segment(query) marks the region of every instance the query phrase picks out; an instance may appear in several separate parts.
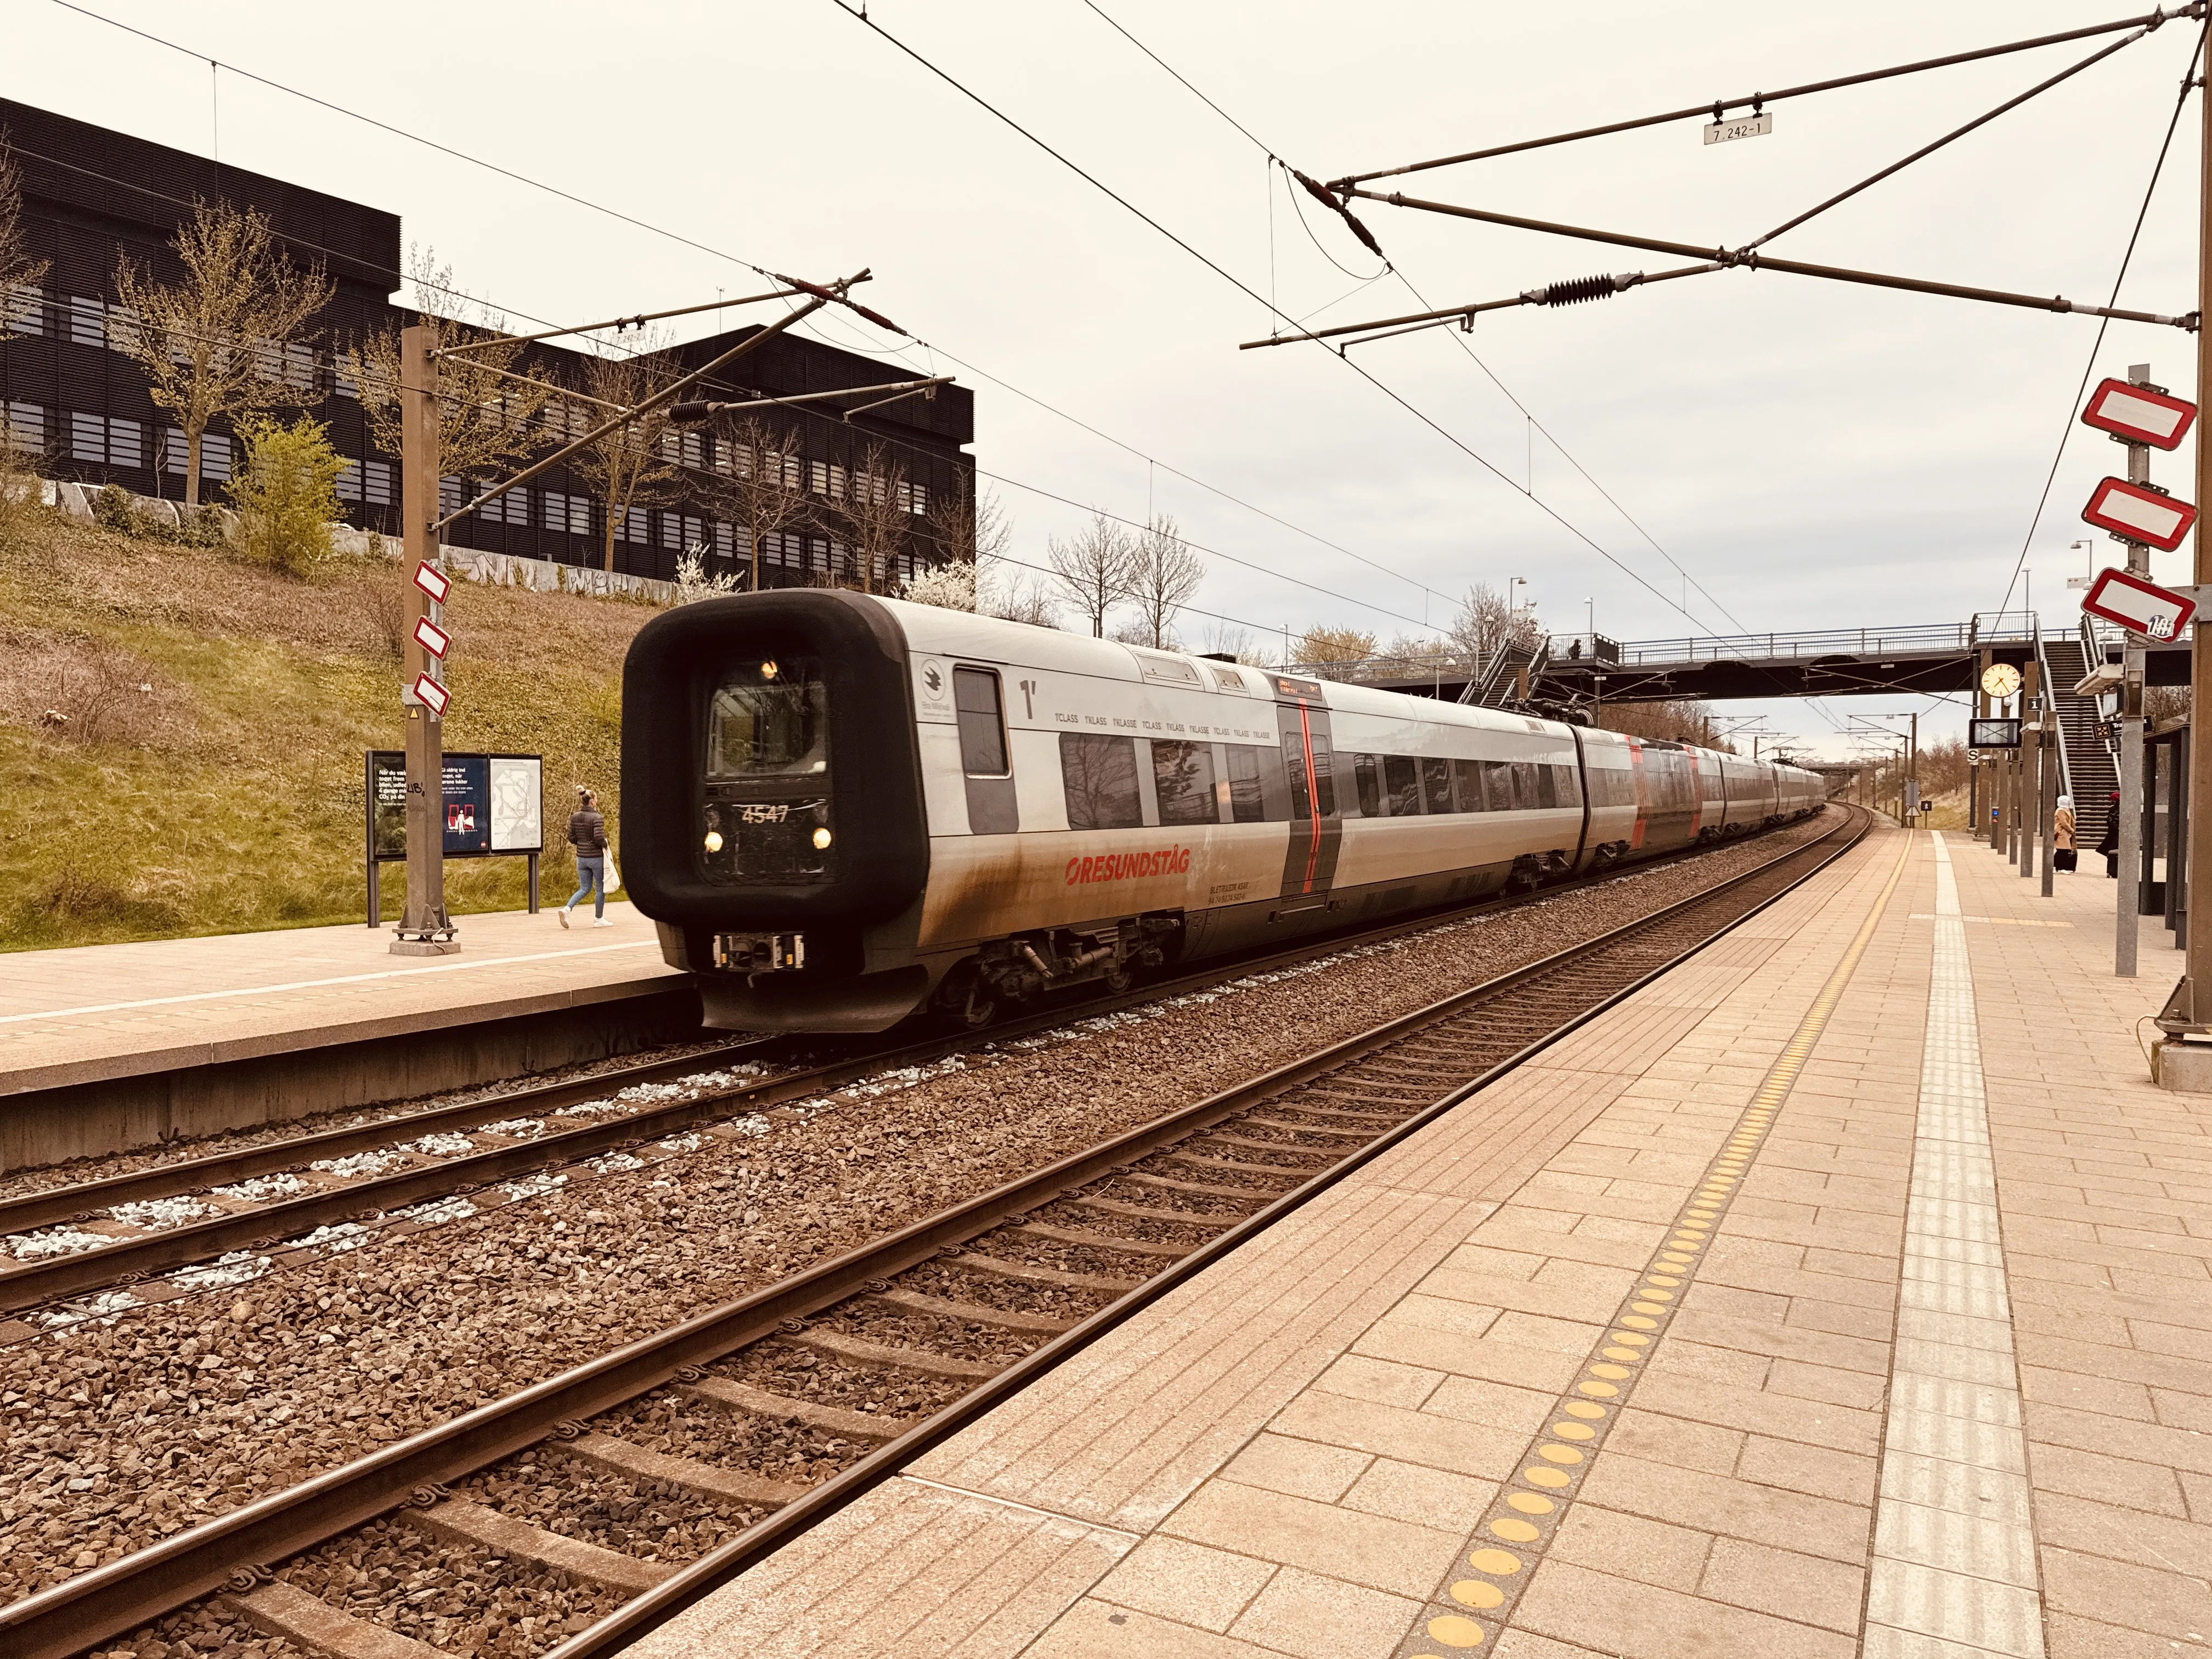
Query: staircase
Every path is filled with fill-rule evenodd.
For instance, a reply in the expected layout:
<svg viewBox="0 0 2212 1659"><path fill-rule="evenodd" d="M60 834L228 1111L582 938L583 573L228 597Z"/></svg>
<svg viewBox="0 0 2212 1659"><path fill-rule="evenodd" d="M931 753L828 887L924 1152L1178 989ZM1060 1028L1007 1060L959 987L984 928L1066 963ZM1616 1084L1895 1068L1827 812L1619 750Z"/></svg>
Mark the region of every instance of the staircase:
<svg viewBox="0 0 2212 1659"><path fill-rule="evenodd" d="M1540 636L1534 648L1514 644L1503 647L1492 658L1480 678L1470 681L1461 695L1460 702L1498 708L1514 704L1520 671L1525 667L1532 693L1550 660L1550 638Z"/></svg>
<svg viewBox="0 0 2212 1659"><path fill-rule="evenodd" d="M2091 671L2082 641L2076 635L2045 635L2040 644L2045 680L2058 717L2065 792L2073 798L2076 818L2076 847L2094 848L2103 838L2109 818L2112 793L2119 787L2115 758L2100 730L2100 712L2096 698L2075 696L2070 689Z"/></svg>

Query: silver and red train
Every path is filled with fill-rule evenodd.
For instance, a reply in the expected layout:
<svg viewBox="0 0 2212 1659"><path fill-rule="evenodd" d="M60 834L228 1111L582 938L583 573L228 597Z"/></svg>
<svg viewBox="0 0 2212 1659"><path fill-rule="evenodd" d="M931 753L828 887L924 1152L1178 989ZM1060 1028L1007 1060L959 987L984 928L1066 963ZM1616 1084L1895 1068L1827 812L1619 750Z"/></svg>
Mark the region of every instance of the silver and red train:
<svg viewBox="0 0 2212 1659"><path fill-rule="evenodd" d="M750 1030L876 1031L933 1004L975 1024L1049 990L1094 979L1118 988L1136 971L1574 876L1754 831L1819 811L1826 794L1818 775L1709 750L829 589L712 599L666 612L640 630L625 665L621 840L629 893L658 926L667 960L696 974L710 1024Z"/></svg>

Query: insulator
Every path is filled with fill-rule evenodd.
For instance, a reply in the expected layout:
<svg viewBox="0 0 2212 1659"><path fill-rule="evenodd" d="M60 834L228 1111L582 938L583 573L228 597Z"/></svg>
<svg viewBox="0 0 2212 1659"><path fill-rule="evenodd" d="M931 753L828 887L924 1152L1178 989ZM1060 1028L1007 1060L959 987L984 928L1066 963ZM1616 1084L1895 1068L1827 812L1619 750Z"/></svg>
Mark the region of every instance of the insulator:
<svg viewBox="0 0 2212 1659"><path fill-rule="evenodd" d="M1610 297L1617 291L1615 279L1609 274L1548 284L1542 291L1542 304L1554 307L1576 304Z"/></svg>

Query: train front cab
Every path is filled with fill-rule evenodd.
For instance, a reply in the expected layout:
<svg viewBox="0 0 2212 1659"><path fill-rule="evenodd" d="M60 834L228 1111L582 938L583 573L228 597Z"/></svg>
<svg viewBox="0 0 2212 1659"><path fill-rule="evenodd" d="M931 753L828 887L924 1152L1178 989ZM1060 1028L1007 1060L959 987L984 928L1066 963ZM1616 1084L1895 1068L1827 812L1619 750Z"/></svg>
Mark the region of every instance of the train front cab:
<svg viewBox="0 0 2212 1659"><path fill-rule="evenodd" d="M896 1022L927 994L929 975L913 958L930 860L902 635L881 603L834 590L789 590L702 601L663 613L641 629L624 663L621 838L627 888L639 909L657 922L665 960L696 975L708 1024L742 1030L875 1030Z"/></svg>

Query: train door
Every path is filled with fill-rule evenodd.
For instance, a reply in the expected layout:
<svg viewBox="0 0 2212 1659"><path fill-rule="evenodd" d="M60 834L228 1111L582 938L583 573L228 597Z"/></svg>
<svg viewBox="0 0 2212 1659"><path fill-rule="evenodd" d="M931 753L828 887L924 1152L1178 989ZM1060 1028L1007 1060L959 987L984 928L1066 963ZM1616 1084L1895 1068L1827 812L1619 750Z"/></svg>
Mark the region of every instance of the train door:
<svg viewBox="0 0 2212 1659"><path fill-rule="evenodd" d="M1340 850L1342 821L1336 800L1330 713L1321 700L1319 684L1277 675L1279 753L1290 799L1291 823L1280 896L1322 902L1331 890Z"/></svg>

